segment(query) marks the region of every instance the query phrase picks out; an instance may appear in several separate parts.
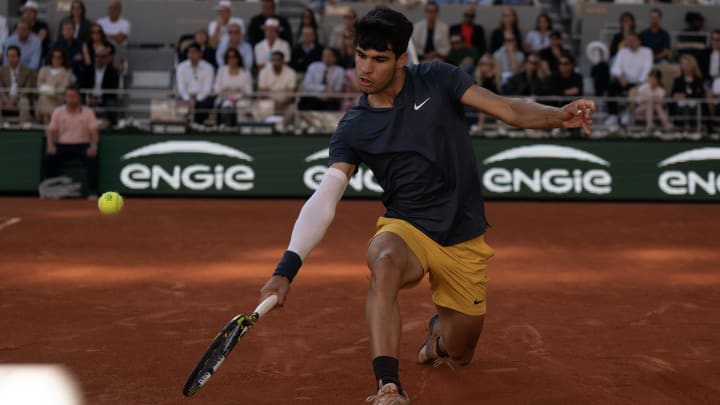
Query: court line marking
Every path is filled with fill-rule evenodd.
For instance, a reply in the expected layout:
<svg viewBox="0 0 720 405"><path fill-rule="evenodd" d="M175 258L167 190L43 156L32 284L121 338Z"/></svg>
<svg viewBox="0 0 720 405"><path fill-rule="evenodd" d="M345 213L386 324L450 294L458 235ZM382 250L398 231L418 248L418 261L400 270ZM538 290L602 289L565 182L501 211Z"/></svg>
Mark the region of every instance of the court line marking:
<svg viewBox="0 0 720 405"><path fill-rule="evenodd" d="M4 223L0 224L0 230L4 230L3 229L18 223L21 222L21 218L17 217L12 217L2 222Z"/></svg>

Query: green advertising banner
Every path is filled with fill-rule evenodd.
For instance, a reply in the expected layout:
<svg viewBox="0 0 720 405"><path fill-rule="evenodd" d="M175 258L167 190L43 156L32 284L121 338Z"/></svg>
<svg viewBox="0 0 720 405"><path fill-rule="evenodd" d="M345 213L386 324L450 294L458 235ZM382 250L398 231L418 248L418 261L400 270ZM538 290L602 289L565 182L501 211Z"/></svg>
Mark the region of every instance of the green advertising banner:
<svg viewBox="0 0 720 405"><path fill-rule="evenodd" d="M514 199L673 200L715 200L720 192L720 148L709 144L636 141L539 140L475 139L474 146L484 193L489 198ZM326 169L329 137L194 136L145 136L117 135L104 138L101 144L101 189L112 189L128 195L259 196L297 197L308 196L318 184ZM362 167L348 186L347 196L377 196L381 191L370 170Z"/></svg>
<svg viewBox="0 0 720 405"><path fill-rule="evenodd" d="M42 147L44 140L43 135L36 132L23 132L19 133L5 132L0 132L0 192L7 193L33 193L37 192L41 174Z"/></svg>
<svg viewBox="0 0 720 405"><path fill-rule="evenodd" d="M473 140L483 192L489 199L638 200L711 201L720 199L720 145L705 143L617 140L541 140L479 139ZM173 136L114 134L100 137L100 190L117 190L125 195L306 197L312 193L326 171L329 137L254 136L230 135L181 135ZM0 134L0 193L35 193L40 177L43 135L35 132ZM348 186L347 196L377 197L382 191L370 170L362 166Z"/></svg>

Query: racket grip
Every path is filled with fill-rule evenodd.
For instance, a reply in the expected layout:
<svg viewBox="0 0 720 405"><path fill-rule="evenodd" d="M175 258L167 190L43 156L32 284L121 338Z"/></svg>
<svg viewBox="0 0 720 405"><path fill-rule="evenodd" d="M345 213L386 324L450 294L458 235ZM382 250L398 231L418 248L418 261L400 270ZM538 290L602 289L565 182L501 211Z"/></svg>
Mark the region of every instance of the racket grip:
<svg viewBox="0 0 720 405"><path fill-rule="evenodd" d="M265 315L269 311L274 308L278 301L278 296L274 294L269 296L258 305L254 312L257 314L259 318Z"/></svg>

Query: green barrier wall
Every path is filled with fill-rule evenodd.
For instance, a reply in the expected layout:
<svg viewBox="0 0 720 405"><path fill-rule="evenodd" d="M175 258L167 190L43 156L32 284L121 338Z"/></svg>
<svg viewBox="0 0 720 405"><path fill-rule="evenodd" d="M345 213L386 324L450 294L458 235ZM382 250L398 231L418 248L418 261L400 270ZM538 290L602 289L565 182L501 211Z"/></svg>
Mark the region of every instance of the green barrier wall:
<svg viewBox="0 0 720 405"><path fill-rule="evenodd" d="M475 139L474 146L484 191L488 198L509 199L677 200L682 201L717 200L720 194L720 145L696 143L639 141L537 140ZM109 135L101 138L100 153L100 190L115 190L128 195L196 196L260 196L299 197L308 196L317 185L326 169L328 137L201 136ZM0 192L16 192L35 190L39 176L41 134L0 135L0 168L4 169L0 181ZM347 196L377 196L381 191L369 169L361 168L348 187Z"/></svg>
<svg viewBox="0 0 720 405"><path fill-rule="evenodd" d="M0 192L9 193L36 193L40 177L43 135L34 132L12 133L0 132Z"/></svg>

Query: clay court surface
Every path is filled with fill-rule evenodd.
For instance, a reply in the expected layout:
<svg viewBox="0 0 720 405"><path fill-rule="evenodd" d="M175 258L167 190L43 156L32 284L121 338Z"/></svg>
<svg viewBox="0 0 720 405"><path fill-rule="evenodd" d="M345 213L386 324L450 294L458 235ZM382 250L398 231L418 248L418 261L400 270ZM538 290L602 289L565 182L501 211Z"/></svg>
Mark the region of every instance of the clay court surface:
<svg viewBox="0 0 720 405"><path fill-rule="evenodd" d="M382 211L379 201L343 201L328 235L309 259L294 284L287 307L270 313L240 343L217 375L191 400L181 395L185 379L215 333L236 313L254 309L261 287L285 247L301 200L203 200L127 199L125 211L117 218L100 217L92 201L41 201L33 199L1 198L0 225L13 217L21 220L0 230L0 363L62 363L74 372L82 385L88 404L360 404L374 390L364 318L364 300L369 277L364 261L366 244ZM487 209L493 227L486 237L497 253L491 262L487 322L474 362L463 370L415 365L415 352L425 335L426 322L433 313L427 281L400 295L404 329L401 352L401 378L415 404L720 404L720 206L708 205L490 202Z"/></svg>

